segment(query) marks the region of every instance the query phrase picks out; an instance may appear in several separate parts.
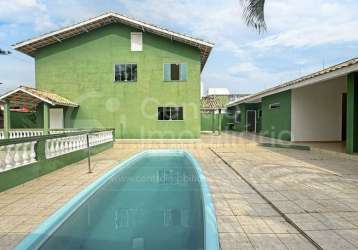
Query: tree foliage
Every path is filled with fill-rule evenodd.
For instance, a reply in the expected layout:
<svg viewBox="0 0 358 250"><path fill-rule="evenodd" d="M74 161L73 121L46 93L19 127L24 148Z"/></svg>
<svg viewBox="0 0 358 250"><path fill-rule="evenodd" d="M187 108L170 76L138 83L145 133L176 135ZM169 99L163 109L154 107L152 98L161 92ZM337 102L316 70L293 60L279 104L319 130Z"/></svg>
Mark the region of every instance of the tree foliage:
<svg viewBox="0 0 358 250"><path fill-rule="evenodd" d="M265 5L265 0L241 0L241 2L243 6L243 15L246 25L254 28L260 33L264 31L266 31L267 28L265 20L265 11L264 13Z"/></svg>

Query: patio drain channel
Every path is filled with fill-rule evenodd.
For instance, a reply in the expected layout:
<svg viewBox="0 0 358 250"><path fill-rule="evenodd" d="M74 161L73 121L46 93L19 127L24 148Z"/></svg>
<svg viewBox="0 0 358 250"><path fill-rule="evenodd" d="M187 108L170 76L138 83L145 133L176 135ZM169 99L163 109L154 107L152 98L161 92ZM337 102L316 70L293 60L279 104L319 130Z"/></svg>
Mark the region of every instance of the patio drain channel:
<svg viewBox="0 0 358 250"><path fill-rule="evenodd" d="M233 171L247 184L263 199L281 216L285 219L285 221L291 225L293 227L305 238L315 247L320 250L324 249L315 241L308 235L293 221L287 216L276 206L264 195L252 184L242 175L224 159L213 149L209 147L209 150L214 154L226 165Z"/></svg>

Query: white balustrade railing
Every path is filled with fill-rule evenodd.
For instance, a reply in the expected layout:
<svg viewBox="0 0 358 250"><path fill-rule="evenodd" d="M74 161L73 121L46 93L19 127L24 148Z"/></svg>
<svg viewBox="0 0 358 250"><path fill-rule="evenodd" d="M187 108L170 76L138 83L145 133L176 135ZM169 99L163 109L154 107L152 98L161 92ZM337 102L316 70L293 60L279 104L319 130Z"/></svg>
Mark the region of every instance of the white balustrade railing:
<svg viewBox="0 0 358 250"><path fill-rule="evenodd" d="M2 146L0 146L0 172L8 171L9 170L36 162L36 158L35 147L36 141L31 141L29 142L19 143Z"/></svg>
<svg viewBox="0 0 358 250"><path fill-rule="evenodd" d="M43 134L43 130L29 129L16 129L14 130L10 130L9 133L9 137L10 139L23 138L29 137L42 136ZM50 130L49 133L52 134L57 134L68 133L79 132L82 130L65 129L67 130ZM3 130L1 131L0 132L0 140L3 139L5 139L5 135Z"/></svg>
<svg viewBox="0 0 358 250"><path fill-rule="evenodd" d="M45 151L46 159L48 159L63 155L83 149L87 148L87 137L86 133L81 135L69 136L65 137L50 139L46 140L45 147ZM102 144L108 142L113 141L113 135L112 131L104 131L100 132L94 133L89 134L89 141L90 147Z"/></svg>
<svg viewBox="0 0 358 250"><path fill-rule="evenodd" d="M69 153L80 150L86 148L87 148L87 141L85 133L84 135L80 135L64 137L46 140L45 147L45 151L46 159L54 158L55 157Z"/></svg>
<svg viewBox="0 0 358 250"><path fill-rule="evenodd" d="M66 129L64 130L50 130L50 132L48 133L53 134L58 134L67 133L80 132L84 130L82 130L76 129L78 130L72 129Z"/></svg>
<svg viewBox="0 0 358 250"><path fill-rule="evenodd" d="M38 140L33 140L31 139L24 142L16 142L9 144L5 144L0 147L0 173L6 171L36 162L36 154L35 147L36 143L39 143ZM81 150L87 148L87 134L78 134L76 135L68 135L64 137L61 137L49 139L45 139L45 155L46 159L50 159L58 156ZM112 131L100 131L102 132L89 133L89 143L90 147L110 142L114 140ZM24 136L29 134L23 133ZM12 134L17 137L17 134ZM34 131L37 132L43 132L41 131ZM40 134L34 134L37 135L42 135Z"/></svg>
<svg viewBox="0 0 358 250"><path fill-rule="evenodd" d="M43 135L43 131L41 130L11 130L10 129L9 134L10 139L21 138L30 137L39 136Z"/></svg>
<svg viewBox="0 0 358 250"><path fill-rule="evenodd" d="M91 147L94 146L108 142L113 141L113 135L112 131L104 131L95 133L89 135L89 143Z"/></svg>

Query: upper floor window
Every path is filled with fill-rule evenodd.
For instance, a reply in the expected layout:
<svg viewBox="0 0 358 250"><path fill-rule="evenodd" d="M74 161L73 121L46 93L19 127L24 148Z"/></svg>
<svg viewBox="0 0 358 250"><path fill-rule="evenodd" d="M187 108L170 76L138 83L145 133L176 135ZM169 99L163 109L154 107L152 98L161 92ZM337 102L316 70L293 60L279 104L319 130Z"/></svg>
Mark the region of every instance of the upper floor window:
<svg viewBox="0 0 358 250"><path fill-rule="evenodd" d="M269 104L269 109L279 109L281 106L282 105L278 102L276 103Z"/></svg>
<svg viewBox="0 0 358 250"><path fill-rule="evenodd" d="M115 82L124 82L137 81L137 64L115 64Z"/></svg>
<svg viewBox="0 0 358 250"><path fill-rule="evenodd" d="M187 64L183 63L179 64L164 64L164 81L186 81L188 77L187 76L188 72L187 68Z"/></svg>
<svg viewBox="0 0 358 250"><path fill-rule="evenodd" d="M131 35L131 51L143 51L143 34L140 32L132 32Z"/></svg>
<svg viewBox="0 0 358 250"><path fill-rule="evenodd" d="M158 107L158 120L183 120L183 107Z"/></svg>

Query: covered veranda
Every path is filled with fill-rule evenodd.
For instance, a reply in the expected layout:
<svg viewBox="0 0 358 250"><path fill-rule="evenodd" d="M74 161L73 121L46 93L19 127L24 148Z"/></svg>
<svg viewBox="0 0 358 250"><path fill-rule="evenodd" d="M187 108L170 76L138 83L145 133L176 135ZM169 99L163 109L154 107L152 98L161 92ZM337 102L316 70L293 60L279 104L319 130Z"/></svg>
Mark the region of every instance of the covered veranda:
<svg viewBox="0 0 358 250"><path fill-rule="evenodd" d="M45 91L25 86L21 86L13 90L8 92L1 96L0 97L0 104L2 105L3 115L3 130L0 136L0 139L4 139L33 136L44 135L48 135L51 128L52 129L62 129L65 127L64 120L64 109L69 107L78 109L79 105L59 95ZM14 112L20 110L23 112L32 112L38 115L36 130L33 128L27 128L27 130L31 129L34 131L12 131L11 117Z"/></svg>

